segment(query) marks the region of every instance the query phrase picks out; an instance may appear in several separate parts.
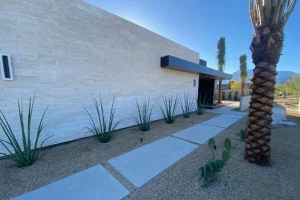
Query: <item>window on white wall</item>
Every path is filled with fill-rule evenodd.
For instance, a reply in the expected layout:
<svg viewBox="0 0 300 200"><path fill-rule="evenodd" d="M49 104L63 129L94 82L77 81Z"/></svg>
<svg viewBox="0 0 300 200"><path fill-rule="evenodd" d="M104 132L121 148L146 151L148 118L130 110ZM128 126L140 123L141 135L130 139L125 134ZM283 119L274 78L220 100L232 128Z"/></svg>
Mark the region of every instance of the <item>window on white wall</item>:
<svg viewBox="0 0 300 200"><path fill-rule="evenodd" d="M13 76L11 62L10 55L8 54L0 54L1 58L0 60L0 64L2 80L13 80Z"/></svg>

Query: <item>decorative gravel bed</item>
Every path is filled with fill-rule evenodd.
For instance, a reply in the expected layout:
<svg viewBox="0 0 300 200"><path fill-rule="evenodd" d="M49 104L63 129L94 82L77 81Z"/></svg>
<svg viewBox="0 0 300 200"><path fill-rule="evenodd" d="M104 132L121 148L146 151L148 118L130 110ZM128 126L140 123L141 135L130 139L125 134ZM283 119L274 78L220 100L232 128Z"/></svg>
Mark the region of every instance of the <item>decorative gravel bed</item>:
<svg viewBox="0 0 300 200"><path fill-rule="evenodd" d="M106 162L110 159L118 156L141 146L159 139L217 116L220 114L206 113L202 115L192 114L190 118L184 118L179 116L173 124L167 124L162 120L153 122L150 130L146 132L142 132L138 130L138 127L132 127L116 131L114 137L110 142L105 144L101 143L94 137L84 139L44 149L41 158L31 166L23 168L18 168L9 160L0 160L0 199L7 199L16 196L56 181L93 166L101 164L107 168L115 176L120 179L124 186L130 189L134 186L114 171L114 169ZM143 142L141 144L141 138L143 138Z"/></svg>
<svg viewBox="0 0 300 200"><path fill-rule="evenodd" d="M272 200L287 199L297 199L300 195L300 178L299 174L300 158L300 126L286 127L280 126L273 130L272 141L272 159L273 165L269 167L263 167L248 163L243 159L244 143L239 140L238 131L244 127L247 122L246 116L216 136L217 154L218 159L223 149L223 142L226 137L231 138L233 147L230 160L215 180L205 187L201 187L195 174L198 168L210 159L210 151L205 143L196 150L182 159L138 189L109 165L107 160L146 144L217 116L218 114L206 113L201 116L193 114L188 120L180 117L174 123L170 125L161 120L153 123L150 131L143 133L139 131L137 127L133 127L117 131L112 141L107 144L101 144L93 137L46 149L41 159L32 166L25 168L18 168L7 160L0 160L0 199L7 199L63 178L100 163L131 192L125 199L168 199L172 200L227 199L268 199ZM287 116L287 120L300 124L300 116ZM139 141L143 137L143 144Z"/></svg>
<svg viewBox="0 0 300 200"><path fill-rule="evenodd" d="M212 200L226 199L231 200L250 199L248 200L257 199L277 200L286 199L298 199L300 195L300 178L299 174L300 156L299 152L300 146L300 126L290 127L279 127L273 130L272 141L272 159L273 165L270 167L263 167L248 163L243 159L244 149L244 142L239 141L238 130L244 127L247 121L247 116L222 132L215 137L217 146L219 146L217 157L220 158L222 150L222 143L227 136L232 140L233 149L231 153L232 157L228 163L219 174L216 181L211 182L207 187L200 187L195 172L199 167L210 159L210 151L206 145L203 145L195 151L184 158L165 171L143 187L131 193L126 199L149 199L196 200L203 199ZM300 117L288 117L288 120L300 124Z"/></svg>

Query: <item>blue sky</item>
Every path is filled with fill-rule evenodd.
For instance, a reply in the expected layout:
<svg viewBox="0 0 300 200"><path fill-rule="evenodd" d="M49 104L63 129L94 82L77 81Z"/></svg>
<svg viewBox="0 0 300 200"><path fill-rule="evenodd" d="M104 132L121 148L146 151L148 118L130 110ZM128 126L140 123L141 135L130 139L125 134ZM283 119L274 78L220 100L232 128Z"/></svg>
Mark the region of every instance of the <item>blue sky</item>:
<svg viewBox="0 0 300 200"><path fill-rule="evenodd" d="M208 61L208 66L217 69L216 53L217 49L216 45L219 38L223 36L226 38L226 44L227 48L225 72L230 73L237 71L239 67L239 55L246 53L248 57L248 68L254 68L252 61L249 46L252 40L253 30L249 17L249 0L232 0L228 1L220 0L84 0L119 16L142 26L167 38L179 43L200 53L200 58ZM283 52L277 69L283 71L289 71L300 72L300 68L297 63L300 63L300 36L300 26L297 19L300 19L300 6L297 5L285 28L285 39Z"/></svg>

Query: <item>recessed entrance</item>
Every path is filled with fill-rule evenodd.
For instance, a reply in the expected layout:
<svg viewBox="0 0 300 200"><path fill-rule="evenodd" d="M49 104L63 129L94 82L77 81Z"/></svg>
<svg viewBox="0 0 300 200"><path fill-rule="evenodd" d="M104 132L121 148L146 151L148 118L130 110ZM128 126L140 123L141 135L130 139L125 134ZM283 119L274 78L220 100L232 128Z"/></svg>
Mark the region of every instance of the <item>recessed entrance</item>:
<svg viewBox="0 0 300 200"><path fill-rule="evenodd" d="M214 102L214 91L215 79L203 79L203 77L199 76L198 93L198 103L201 103L205 101L209 104L213 104Z"/></svg>

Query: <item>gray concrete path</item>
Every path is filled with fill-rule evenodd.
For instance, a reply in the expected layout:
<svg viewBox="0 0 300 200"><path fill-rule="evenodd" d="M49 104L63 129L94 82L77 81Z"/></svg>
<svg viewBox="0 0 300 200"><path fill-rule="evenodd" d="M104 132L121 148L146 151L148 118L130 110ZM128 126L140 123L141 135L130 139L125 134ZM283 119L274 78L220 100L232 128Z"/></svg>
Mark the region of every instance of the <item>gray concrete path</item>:
<svg viewBox="0 0 300 200"><path fill-rule="evenodd" d="M203 124L200 124L196 125L187 129L185 129L174 134L172 135L195 143L203 144L208 141L211 137L213 137L225 129L226 128L219 127Z"/></svg>
<svg viewBox="0 0 300 200"><path fill-rule="evenodd" d="M164 138L143 146L113 159L108 161L112 166L131 182L137 187L141 186L175 163L188 154L195 150L198 146L185 141L181 140L171 137L164 137Z"/></svg>
<svg viewBox="0 0 300 200"><path fill-rule="evenodd" d="M31 192L22 195L13 199L14 200L86 200L97 200L101 199L110 200L118 200L123 198L129 194L129 191L104 168L100 164L75 174L66 178L45 186Z"/></svg>

